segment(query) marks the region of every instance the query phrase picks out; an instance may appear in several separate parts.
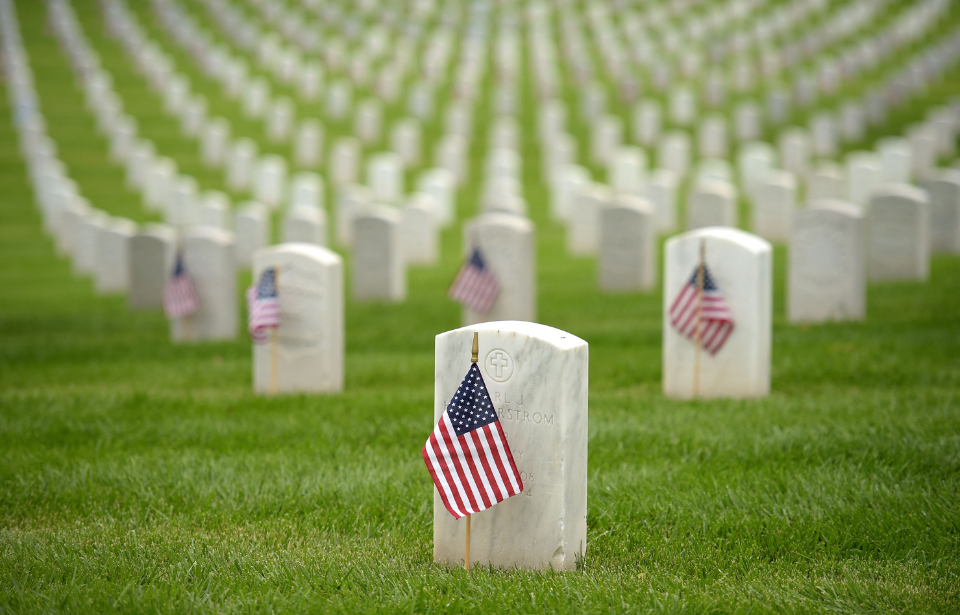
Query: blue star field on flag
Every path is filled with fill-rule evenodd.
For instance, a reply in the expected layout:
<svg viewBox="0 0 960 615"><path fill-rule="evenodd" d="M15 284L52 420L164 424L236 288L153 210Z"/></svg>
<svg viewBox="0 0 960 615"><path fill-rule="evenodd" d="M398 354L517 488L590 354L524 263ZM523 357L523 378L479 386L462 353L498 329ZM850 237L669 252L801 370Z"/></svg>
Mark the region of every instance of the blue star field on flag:
<svg viewBox="0 0 960 615"><path fill-rule="evenodd" d="M472 364L470 370L447 407L451 422L457 435L460 436L474 429L480 428L497 420L496 414L484 382L483 381L477 364Z"/></svg>

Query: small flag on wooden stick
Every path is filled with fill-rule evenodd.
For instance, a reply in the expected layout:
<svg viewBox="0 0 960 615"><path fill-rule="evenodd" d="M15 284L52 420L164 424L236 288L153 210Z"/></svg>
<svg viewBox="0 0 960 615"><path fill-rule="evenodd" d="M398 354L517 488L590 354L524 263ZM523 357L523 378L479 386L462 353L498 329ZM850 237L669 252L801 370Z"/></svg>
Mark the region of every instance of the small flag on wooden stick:
<svg viewBox="0 0 960 615"><path fill-rule="evenodd" d="M178 253L173 273L166 282L163 292L163 305L165 313L168 319L174 319L186 317L198 311L200 307L200 301L192 279L185 267L182 256Z"/></svg>
<svg viewBox="0 0 960 615"><path fill-rule="evenodd" d="M448 292L449 297L480 314L486 314L493 306L500 292L499 282L495 274L487 265L479 248L474 248L469 260L464 263L457 275Z"/></svg>
<svg viewBox="0 0 960 615"><path fill-rule="evenodd" d="M434 430L422 448L422 456L446 508L457 519L486 509L522 491L523 485L504 432L475 359L456 392L441 416Z"/></svg>
<svg viewBox="0 0 960 615"><path fill-rule="evenodd" d="M280 321L280 306L276 282L276 268L271 267L264 270L256 286L250 286L246 292L248 307L248 330L253 342L259 344L266 343L269 339L268 330L279 327Z"/></svg>
<svg viewBox="0 0 960 615"><path fill-rule="evenodd" d="M735 322L723 296L712 277L705 262L701 262L694 271L689 280L685 283L670 309L670 320L672 325L678 332L699 344L713 356L723 347L735 327Z"/></svg>

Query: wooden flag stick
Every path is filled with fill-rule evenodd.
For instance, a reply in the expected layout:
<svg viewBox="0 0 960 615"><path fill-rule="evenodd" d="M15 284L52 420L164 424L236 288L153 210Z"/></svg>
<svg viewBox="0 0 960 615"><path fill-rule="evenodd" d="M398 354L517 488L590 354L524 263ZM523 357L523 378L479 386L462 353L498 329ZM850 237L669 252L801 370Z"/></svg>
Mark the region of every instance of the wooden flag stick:
<svg viewBox="0 0 960 615"><path fill-rule="evenodd" d="M183 340L187 341L191 340L192 329L191 325L192 319L192 315L188 314L182 318L182 322L181 333Z"/></svg>
<svg viewBox="0 0 960 615"><path fill-rule="evenodd" d="M279 332L279 326L271 328L270 374L270 379L269 390L271 395L276 395L277 391L278 368ZM274 289L279 299L279 290L280 268L275 266L274 279Z"/></svg>
<svg viewBox="0 0 960 615"><path fill-rule="evenodd" d="M465 561L464 566L465 570L470 570L470 553L471 531L471 515L467 515L466 520L465 549ZM472 348L471 362L474 364L478 363L479 355L478 332L474 332Z"/></svg>
<svg viewBox="0 0 960 615"><path fill-rule="evenodd" d="M702 324L703 298L705 282L705 240L701 238L700 247L700 256L697 277L697 287L698 299L696 312L695 333L695 348L693 372L693 398L699 397L700 363L700 358L702 346L701 325Z"/></svg>

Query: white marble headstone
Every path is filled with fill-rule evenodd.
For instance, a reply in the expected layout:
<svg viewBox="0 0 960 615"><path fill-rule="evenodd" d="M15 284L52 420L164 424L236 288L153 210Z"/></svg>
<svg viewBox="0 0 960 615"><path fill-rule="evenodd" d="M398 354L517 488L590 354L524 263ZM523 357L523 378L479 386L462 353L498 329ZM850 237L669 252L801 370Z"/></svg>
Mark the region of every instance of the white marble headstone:
<svg viewBox="0 0 960 615"><path fill-rule="evenodd" d="M413 265L428 265L435 264L438 258L439 245L438 224L434 199L431 195L424 193L414 193L407 202L406 206L401 209L401 230L404 258L407 263Z"/></svg>
<svg viewBox="0 0 960 615"><path fill-rule="evenodd" d="M130 243L137 230L136 224L130 220L122 218L112 218L100 230L96 250L96 264L94 274L95 287L98 293L111 293L128 291L130 284Z"/></svg>
<svg viewBox="0 0 960 615"><path fill-rule="evenodd" d="M753 232L769 241L786 241L790 234L791 221L796 203L797 184L794 175L786 171L772 171L754 187L753 214Z"/></svg>
<svg viewBox="0 0 960 615"><path fill-rule="evenodd" d="M463 307L463 320L465 324L508 319L513 320L536 321L536 291L535 228L533 222L518 216L500 213L487 213L468 221L464 227L464 255L468 259L474 248L479 248L487 264L497 276L501 291L488 314L480 314Z"/></svg>
<svg viewBox="0 0 960 615"><path fill-rule="evenodd" d="M923 190L904 184L886 184L874 193L869 203L868 213L869 233L869 280L926 280L929 272L929 237L930 229L928 196Z"/></svg>
<svg viewBox="0 0 960 615"><path fill-rule="evenodd" d="M921 184L927 192L930 202L930 248L933 253L960 253L960 169L939 169Z"/></svg>
<svg viewBox="0 0 960 615"><path fill-rule="evenodd" d="M326 217L325 210L310 206L296 206L289 209L284 218L282 228L283 242L288 243L295 242L322 246L326 246Z"/></svg>
<svg viewBox="0 0 960 615"><path fill-rule="evenodd" d="M736 191L732 184L714 179L706 179L698 182L689 194L687 208L687 229L693 229L716 226L726 226L733 227L737 226L737 206Z"/></svg>
<svg viewBox="0 0 960 615"><path fill-rule="evenodd" d="M174 341L224 340L236 339L238 331L238 314L234 244L233 235L225 231L208 227L197 227L187 231L183 240L183 258L185 269L192 278L199 298L200 307L197 313L171 321L171 336Z"/></svg>
<svg viewBox="0 0 960 615"><path fill-rule="evenodd" d="M671 307L698 267L702 240L705 247L707 266L735 321L735 327L725 343L714 356L704 350L699 353L699 396L707 398L729 397L734 398L767 396L770 389L772 320L772 249L769 243L756 236L737 229L721 227L710 227L696 230L671 238L665 246L663 309L663 392L667 397L688 398L693 397L695 343L678 332L670 322Z"/></svg>
<svg viewBox="0 0 960 615"><path fill-rule="evenodd" d="M406 267L403 255L400 214L393 208L382 206L370 206L354 215L352 244L353 248L352 271L353 295L356 300L380 300L397 302L405 300L407 290Z"/></svg>
<svg viewBox="0 0 960 615"><path fill-rule="evenodd" d="M280 325L277 330L276 375L277 391L281 393L315 393L338 392L342 390L344 377L344 284L342 260L337 254L320 246L297 243L287 243L256 251L253 260L253 279L257 280L267 267L276 267L279 272L277 285L280 308ZM270 392L271 349L269 344L254 344L253 349L253 373L254 391L261 393Z"/></svg>
<svg viewBox="0 0 960 615"><path fill-rule="evenodd" d="M242 205L236 215L234 223L235 233L235 251L236 263L238 267L247 267L251 266L254 252L270 244L270 219L268 210L261 203L249 202Z"/></svg>
<svg viewBox="0 0 960 615"><path fill-rule="evenodd" d="M163 290L174 263L176 248L176 232L172 227L158 224L147 224L130 241L129 280L128 300L130 309L160 309L163 305Z"/></svg>
<svg viewBox="0 0 960 615"><path fill-rule="evenodd" d="M866 295L866 223L862 208L840 201L821 200L811 202L810 209L795 211L791 228L788 272L787 315L790 322L820 322L834 320L860 320L865 317Z"/></svg>
<svg viewBox="0 0 960 615"><path fill-rule="evenodd" d="M450 331L436 336L434 425L469 369L473 334L479 333L479 366L523 483L523 491L472 517L471 560L475 564L509 568L575 570L587 547L588 343L564 331L531 322L494 321ZM464 520L454 520L434 489L434 561L460 566L464 558Z"/></svg>
<svg viewBox="0 0 960 615"><path fill-rule="evenodd" d="M612 197L610 191L605 185L594 182L589 182L577 194L576 199L571 202L567 226L567 248L570 254L577 255L588 255L596 253L599 239L599 230L600 210L611 203Z"/></svg>
<svg viewBox="0 0 960 615"><path fill-rule="evenodd" d="M644 199L634 196L622 195L612 204L602 209L599 215L600 219L598 275L600 289L608 291L625 291L648 290L654 287L656 280L656 254L658 246L656 240L656 220L653 205Z"/></svg>

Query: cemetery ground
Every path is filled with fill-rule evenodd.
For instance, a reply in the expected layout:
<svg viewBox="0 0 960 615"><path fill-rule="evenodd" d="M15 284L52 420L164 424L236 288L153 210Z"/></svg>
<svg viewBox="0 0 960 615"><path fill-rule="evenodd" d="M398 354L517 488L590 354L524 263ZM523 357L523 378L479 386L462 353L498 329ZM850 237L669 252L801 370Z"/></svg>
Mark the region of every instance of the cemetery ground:
<svg viewBox="0 0 960 615"><path fill-rule="evenodd" d="M960 605L960 372L960 258L935 257L930 284L873 284L869 291L869 319L864 323L795 327L784 323L784 252L776 251L773 395L757 401L673 402L660 396L660 293L603 296L596 291L593 260L564 257L560 228L543 224L539 239L540 321L576 333L591 344L588 547L578 573L451 569L432 563L432 485L418 451L432 427L433 335L459 326L459 310L443 296L457 265L457 237L447 233L443 267L412 270L410 298L402 305L348 303L346 385L343 395L259 397L250 392L250 342L172 346L162 314L130 312L123 297L95 297L90 280L74 278L41 229L8 121L0 129L0 300L0 611L276 611L503 611L508 610L706 612L748 611L955 612ZM99 168L77 169L86 189L97 190Z"/></svg>
<svg viewBox="0 0 960 615"><path fill-rule="evenodd" d="M459 263L459 228L445 231L441 266L410 269L409 298L398 305L346 303L346 389L339 395L261 397L252 394L250 341L173 346L161 312L130 312L123 296L96 297L89 279L75 277L43 233L11 124L6 92L0 83L0 535L0 612L466 611L669 612L959 612L960 593L960 258L936 256L929 282L870 284L866 322L808 326L789 325L784 318L786 251L776 247L772 395L762 400L689 402L664 399L660 391L662 295L656 292L606 295L597 291L595 260L566 256L561 226L547 221L545 188L534 180L525 183L538 236L538 321L571 332L590 343L588 549L576 573L452 569L432 562L432 485L419 452L432 426L434 335L460 326L459 308L444 296ZM61 54L42 31L42 4L17 3L50 130L83 192L109 212L146 220L136 194L123 188L122 170L110 163ZM209 180L195 160L195 145L180 139L168 119L141 124L184 167ZM145 116L153 118L143 84L131 77L117 80ZM461 201L461 219L474 210L476 183ZM123 58L105 53L103 62L122 72ZM102 30L87 29L107 51ZM93 8L80 19L97 24ZM537 168L535 151L526 167Z"/></svg>

